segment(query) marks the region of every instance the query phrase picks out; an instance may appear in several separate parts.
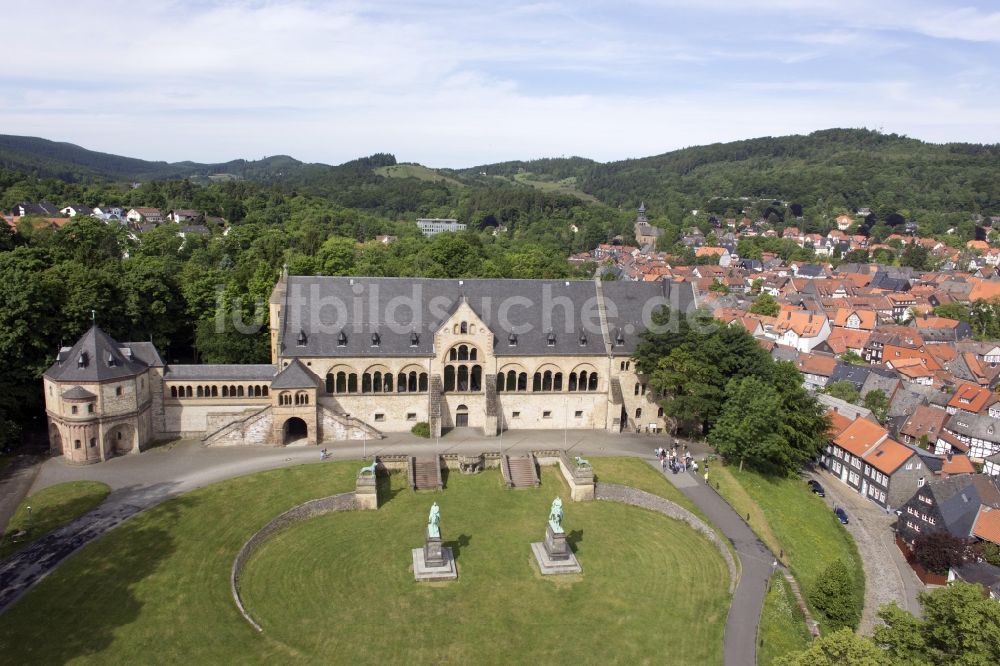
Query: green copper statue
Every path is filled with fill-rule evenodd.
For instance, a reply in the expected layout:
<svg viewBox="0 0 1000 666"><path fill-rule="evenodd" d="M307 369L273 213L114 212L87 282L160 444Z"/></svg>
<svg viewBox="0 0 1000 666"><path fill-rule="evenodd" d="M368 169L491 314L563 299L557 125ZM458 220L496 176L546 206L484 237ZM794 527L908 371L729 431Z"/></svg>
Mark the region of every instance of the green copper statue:
<svg viewBox="0 0 1000 666"><path fill-rule="evenodd" d="M563 516L562 502L560 497L556 497L553 501L551 506L549 518L549 523L554 533L562 533L563 529L561 524Z"/></svg>
<svg viewBox="0 0 1000 666"><path fill-rule="evenodd" d="M430 510L427 531L429 537L440 538L440 510L438 505L435 501Z"/></svg>

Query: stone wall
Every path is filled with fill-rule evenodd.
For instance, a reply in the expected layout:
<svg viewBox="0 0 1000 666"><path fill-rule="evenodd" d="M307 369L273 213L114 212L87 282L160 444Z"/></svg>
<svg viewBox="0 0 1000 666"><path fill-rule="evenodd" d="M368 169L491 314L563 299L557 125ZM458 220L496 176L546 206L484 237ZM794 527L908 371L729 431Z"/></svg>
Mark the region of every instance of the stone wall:
<svg viewBox="0 0 1000 666"><path fill-rule="evenodd" d="M264 446L271 443L270 439L273 425L273 418L270 407L250 411L237 420L230 419L227 425L218 429L205 438L205 444L215 446L254 445Z"/></svg>
<svg viewBox="0 0 1000 666"><path fill-rule="evenodd" d="M601 500L618 502L647 509L658 512L666 516L686 523L705 537L716 546L726 563L730 573L729 593L734 592L738 577L737 568L731 553L715 531L691 512L668 500L650 493L627 486L616 484L597 482L596 487L596 499Z"/></svg>
<svg viewBox="0 0 1000 666"><path fill-rule="evenodd" d="M351 510L355 508L355 497L352 491L324 498L312 500L292 508L273 519L269 523L259 530L243 545L233 562L231 569L230 583L232 596L239 612L258 632L263 632L262 628L245 609L239 591L239 583L243 568L251 555L259 545L273 534L298 522L333 512Z"/></svg>

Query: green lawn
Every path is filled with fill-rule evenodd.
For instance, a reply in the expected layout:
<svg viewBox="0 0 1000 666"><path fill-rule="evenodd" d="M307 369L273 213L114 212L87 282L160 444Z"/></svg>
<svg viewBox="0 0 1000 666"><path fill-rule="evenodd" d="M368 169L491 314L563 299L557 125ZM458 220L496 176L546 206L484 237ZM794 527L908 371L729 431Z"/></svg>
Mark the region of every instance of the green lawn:
<svg viewBox="0 0 1000 666"><path fill-rule="evenodd" d="M9 524L0 547L0 558L5 557L21 549L55 529L59 528L100 505L110 493L110 487L104 483L92 481L73 481L48 487L26 498L18 507ZM14 534L23 530L29 532L14 541ZM29 505L32 510L29 518L28 509Z"/></svg>
<svg viewBox="0 0 1000 666"><path fill-rule="evenodd" d="M552 497L567 491L553 468L544 468L540 489L505 490L495 470L473 477L451 474L445 492L415 494L396 485L393 498L376 512L334 514L296 525L267 541L253 557L243 587L247 602L266 630L259 635L238 615L229 593L229 571L234 556L247 538L273 516L308 499L352 489L358 461L287 468L238 478L195 491L136 516L71 557L0 618L0 652L8 663L278 663L423 662L464 659L489 663L522 662L540 658L553 663L607 661L650 663L721 663L723 630L728 603L726 566L713 545L682 524L636 508L604 502L566 504L566 522L584 569L583 576L554 581L535 574L528 543L540 539ZM447 584L415 584L409 571L411 548L420 546L428 507L436 499L441 505L445 539L458 543L459 581ZM685 628L665 644L663 628Z"/></svg>
<svg viewBox="0 0 1000 666"><path fill-rule="evenodd" d="M602 457L590 459L595 473L595 480L632 486L636 488L667 499L690 511L701 519L716 532L732 554L737 567L741 566L738 555L730 540L707 518L704 513L660 472L646 462L634 457Z"/></svg>
<svg viewBox="0 0 1000 666"><path fill-rule="evenodd" d="M825 503L810 491L804 480L797 478L771 478L746 470L742 471L730 466L717 466L712 470L720 484L720 491L745 517L748 503L756 504L757 509L750 509L751 516L750 525L769 546L784 551L783 560L797 580L807 600L826 567L836 559L841 558L854 573L857 587L856 602L859 610L863 605L864 575L857 547L852 538ZM724 483L728 474L731 483Z"/></svg>
<svg viewBox="0 0 1000 666"><path fill-rule="evenodd" d="M758 631L758 643L757 660L758 666L770 666L779 657L804 650L810 645L811 637L805 623L805 617L797 605L790 585L780 572L771 576L768 593L765 598Z"/></svg>

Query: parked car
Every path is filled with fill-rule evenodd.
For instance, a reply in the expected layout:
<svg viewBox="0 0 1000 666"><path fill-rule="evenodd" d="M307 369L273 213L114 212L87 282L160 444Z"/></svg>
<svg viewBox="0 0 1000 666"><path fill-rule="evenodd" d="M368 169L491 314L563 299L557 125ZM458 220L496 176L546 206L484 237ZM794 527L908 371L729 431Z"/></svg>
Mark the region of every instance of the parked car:
<svg viewBox="0 0 1000 666"><path fill-rule="evenodd" d="M836 516L840 521L843 525L849 524L849 519L847 514L845 510L839 507L834 510Z"/></svg>
<svg viewBox="0 0 1000 666"><path fill-rule="evenodd" d="M825 497L825 489L819 482L814 479L811 479L807 482L813 493L814 493L821 497Z"/></svg>

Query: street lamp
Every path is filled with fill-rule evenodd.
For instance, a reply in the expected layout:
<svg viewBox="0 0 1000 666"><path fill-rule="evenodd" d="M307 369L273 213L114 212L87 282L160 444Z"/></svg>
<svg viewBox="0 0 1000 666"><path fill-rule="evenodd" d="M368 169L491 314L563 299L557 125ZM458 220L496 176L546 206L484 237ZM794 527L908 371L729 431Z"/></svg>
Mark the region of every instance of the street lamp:
<svg viewBox="0 0 1000 666"><path fill-rule="evenodd" d="M30 535L32 527L32 508L30 505L26 507L27 513L27 531Z"/></svg>

